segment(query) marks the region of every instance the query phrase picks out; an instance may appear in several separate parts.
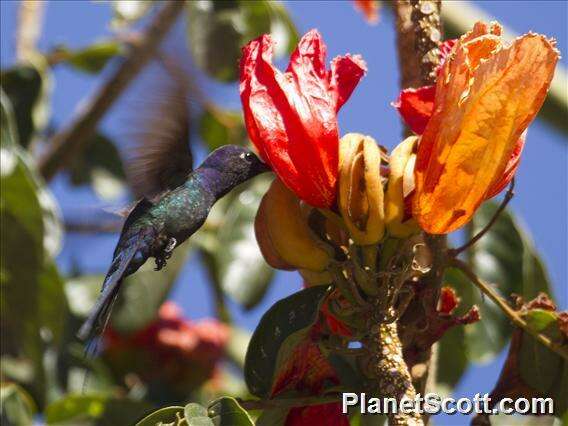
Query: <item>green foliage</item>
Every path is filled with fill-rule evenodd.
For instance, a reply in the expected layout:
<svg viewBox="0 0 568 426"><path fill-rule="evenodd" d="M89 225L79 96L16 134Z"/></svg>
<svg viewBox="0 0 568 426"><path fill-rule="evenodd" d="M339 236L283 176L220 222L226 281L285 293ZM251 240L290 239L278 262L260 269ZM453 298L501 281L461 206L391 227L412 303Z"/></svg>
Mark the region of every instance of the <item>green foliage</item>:
<svg viewBox="0 0 568 426"><path fill-rule="evenodd" d="M111 40L102 40L82 49L72 50L63 46L59 47L55 52L59 59L80 71L91 74L97 74L104 68L108 61L122 52L121 46L117 41Z"/></svg>
<svg viewBox="0 0 568 426"><path fill-rule="evenodd" d="M73 395L71 394L49 405L46 410L45 415L45 420L48 425L107 425L109 426L131 424L133 419L139 418L152 409L151 405L147 403L132 400L124 398L115 398L108 395Z"/></svg>
<svg viewBox="0 0 568 426"><path fill-rule="evenodd" d="M170 425L181 426L184 418L184 407L178 406L172 406L163 408L162 408L152 413L145 417L136 424L136 426L147 426L166 425Z"/></svg>
<svg viewBox="0 0 568 426"><path fill-rule="evenodd" d="M277 55L291 51L297 43L298 35L294 26L284 7L278 3L266 0L250 1L243 0L239 1L234 0L221 2L209 0L188 2L188 35L191 51L198 66L210 76L224 82L229 82L237 79L237 66L241 53L241 47L253 39L265 33L273 33L277 43ZM219 46L223 46L223 53L219 53Z"/></svg>
<svg viewBox="0 0 568 426"><path fill-rule="evenodd" d="M45 375L43 365L44 348L57 346L61 338L67 308L63 291L63 283L53 262L53 257L58 250L61 234L58 210L51 195L33 170L33 163L18 144L9 101L2 92L2 159L0 211L2 225L1 242L1 282L2 354L4 358L27 362L32 370L25 387L42 406L45 396Z"/></svg>
<svg viewBox="0 0 568 426"><path fill-rule="evenodd" d="M210 403L208 409L209 416L212 420L213 425L218 426L254 426L254 423L248 414L238 403L233 397L222 397Z"/></svg>
<svg viewBox="0 0 568 426"><path fill-rule="evenodd" d="M543 395L549 396L554 399L556 413L559 417L567 412L568 408L568 361L544 346L526 333L522 333L520 348L518 355L518 366L521 377L525 383ZM524 317L532 328L546 335L556 342L562 341L562 334L559 329L558 318L556 312L540 309L532 309Z"/></svg>
<svg viewBox="0 0 568 426"><path fill-rule="evenodd" d="M508 211L504 211L495 224L472 249L471 264L476 274L489 283L496 283L501 294L506 298L513 293L521 295L526 299L534 298L540 290L550 295L550 283L542 262L535 249L527 232ZM444 368L439 369L441 382L451 385L457 383L470 362L477 363L488 362L501 352L509 340L513 329L508 319L497 306L482 297L480 293L460 271L448 268L445 281L456 290L462 301L458 313L463 313L475 304L479 307L482 320L463 328L463 340L457 331L450 332L440 341L440 351L443 355L440 362L445 362L450 359L456 362L455 369L451 370ZM492 217L497 207L494 202L487 202L479 210L474 218L472 234L478 232ZM463 343L456 344L457 340Z"/></svg>
<svg viewBox="0 0 568 426"><path fill-rule="evenodd" d="M1 423L6 424L20 426L26 426L33 423L33 417L36 411L35 405L30 395L25 392L21 387L13 383L1 383L0 389Z"/></svg>
<svg viewBox="0 0 568 426"><path fill-rule="evenodd" d="M27 148L36 134L42 131L48 120L48 108L47 104L50 85L50 75L44 61L38 57L34 63L29 63L18 65L6 70L3 70L0 77L2 89L9 99L13 109L18 138L18 142L25 148Z"/></svg>
<svg viewBox="0 0 568 426"><path fill-rule="evenodd" d="M222 397L210 402L208 409L197 403L189 403L185 407L177 406L166 407L156 411L146 417L136 424L139 426L173 425L178 426L253 426L254 424L247 412L242 408L234 398L230 397Z"/></svg>
<svg viewBox="0 0 568 426"><path fill-rule="evenodd" d="M108 199L115 198L111 195L121 195L125 190L123 182L126 177L121 158L119 152L114 143L103 134L96 133L88 144L85 150L75 157L69 169L70 176L70 180L73 185L92 185L96 193L103 198ZM116 187L119 191L111 189Z"/></svg>
<svg viewBox="0 0 568 426"><path fill-rule="evenodd" d="M308 334L318 317L321 304L330 289L326 286L316 286L305 289L275 303L263 316L251 339L245 360L245 380L251 393L260 397L268 397L277 373L294 349Z"/></svg>
<svg viewBox="0 0 568 426"><path fill-rule="evenodd" d="M261 199L270 184L270 177L265 175L256 178L250 183L241 186L216 204L209 218L209 223L213 224L215 232L205 233L200 234L199 238L204 251L206 264L212 277L223 291L233 299L248 309L257 305L262 299L268 288L273 276L273 270L266 263L261 253L255 238L253 223Z"/></svg>
<svg viewBox="0 0 568 426"><path fill-rule="evenodd" d="M199 132L202 139L211 151L227 144L242 145L248 141L247 135L241 112L237 111L224 110L214 106L208 106L205 110L200 119L199 124Z"/></svg>

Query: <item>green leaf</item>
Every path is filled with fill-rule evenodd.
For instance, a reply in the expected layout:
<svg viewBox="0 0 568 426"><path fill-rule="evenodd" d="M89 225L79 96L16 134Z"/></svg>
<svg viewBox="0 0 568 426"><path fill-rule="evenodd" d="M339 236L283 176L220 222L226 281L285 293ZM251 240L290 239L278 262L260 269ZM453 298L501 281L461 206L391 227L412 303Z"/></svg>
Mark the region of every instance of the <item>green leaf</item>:
<svg viewBox="0 0 568 426"><path fill-rule="evenodd" d="M124 398L115 398L102 394L100 395L68 395L48 406L45 413L45 420L48 425L109 425L107 426L132 424L133 419L140 418L152 408L148 403Z"/></svg>
<svg viewBox="0 0 568 426"><path fill-rule="evenodd" d="M272 408L263 410L262 413L255 422L256 426L267 426L284 425L289 412L290 408L286 407L279 407L277 408Z"/></svg>
<svg viewBox="0 0 568 426"><path fill-rule="evenodd" d="M26 426L33 423L33 417L36 411L36 407L30 395L21 387L13 383L2 383L0 386L0 396L1 418L2 424L7 424L17 426Z"/></svg>
<svg viewBox="0 0 568 426"><path fill-rule="evenodd" d="M71 50L65 47L61 47L57 49L56 54L60 56L62 60L72 66L76 69L91 74L99 73L112 58L122 53L121 45L117 41L111 40L104 40L95 43L83 49Z"/></svg>
<svg viewBox="0 0 568 426"><path fill-rule="evenodd" d="M505 300L514 292L527 300L534 297L541 291L550 294L550 283L542 262L537 253L527 232L508 210L504 210L494 225L472 249L471 266L478 276L489 283L494 283ZM499 308L489 300L482 298L479 291L471 284L451 273L448 280L462 299L462 308L467 309L473 304L478 304L482 320L465 328L465 342L469 358L474 362L488 362L503 350L511 335L512 329L509 321ZM476 233L489 222L497 208L496 202L485 202L474 217L472 233Z"/></svg>
<svg viewBox="0 0 568 426"><path fill-rule="evenodd" d="M548 409L553 408L555 416L561 418L568 414L568 361L536 340L533 336L520 328L516 328L513 334L506 360L495 386L491 394L494 403L504 398L511 398L515 399L524 398L530 399L535 397L544 398L552 398L553 402L552 407L546 403ZM523 317L531 328L543 335L547 336L551 341L568 348L566 332L562 330L561 322L567 320L566 313L556 313L554 303L544 294L540 294L537 298L519 306L522 301L517 299L517 313Z"/></svg>
<svg viewBox="0 0 568 426"><path fill-rule="evenodd" d="M211 213L212 222L216 223L217 232L209 236L213 242L204 247L206 254L205 261L213 279L217 280L217 284L228 295L247 309L255 307L263 298L273 277L274 271L265 261L258 247L254 232L254 220L261 198L267 191L271 178L267 176L261 176L248 183L243 185L220 203L216 205Z"/></svg>
<svg viewBox="0 0 568 426"><path fill-rule="evenodd" d="M291 50L295 47L298 37L296 30L284 7L271 1L263 0L253 1L237 1L215 2L210 0L188 3L188 34L191 52L198 66L212 77L224 82L237 80L237 65L241 55L241 47L253 39L265 33L273 33L277 42L277 56Z"/></svg>
<svg viewBox="0 0 568 426"><path fill-rule="evenodd" d="M184 408L184 417L186 422L188 426L213 426L212 420L208 417L208 413L207 409L199 404L195 403L188 403Z"/></svg>
<svg viewBox="0 0 568 426"><path fill-rule="evenodd" d="M458 325L446 332L438 343L436 376L436 385L443 385L448 387L448 392L456 386L469 366L469 361L465 346L463 343L465 339L465 330L464 326Z"/></svg>
<svg viewBox="0 0 568 426"><path fill-rule="evenodd" d="M121 158L119 152L114 143L105 136L97 132L87 146L86 150L75 157L73 162L69 170L71 183L74 185L79 185L92 184L96 193L104 199L113 199L122 195L127 190L124 181L126 177Z"/></svg>
<svg viewBox="0 0 568 426"><path fill-rule="evenodd" d="M210 403L208 409L209 417L212 419L215 426L254 426L254 423L246 411L238 403L233 397L222 397Z"/></svg>
<svg viewBox="0 0 568 426"><path fill-rule="evenodd" d="M308 335L310 329L317 320L321 304L328 293L329 287L325 286L316 286L305 289L275 303L264 315L252 336L247 352L245 363L245 381L251 393L259 397L268 397L270 393L274 379L281 366L285 363L298 343Z"/></svg>
<svg viewBox="0 0 568 426"><path fill-rule="evenodd" d="M47 124L49 113L48 102L51 85L49 72L46 65L38 58L37 63L29 63L22 65L18 65L9 69L2 71L0 79L2 89L9 99L13 109L19 142L24 148L27 148L35 135L43 130Z"/></svg>
<svg viewBox="0 0 568 426"><path fill-rule="evenodd" d="M172 406L168 407L162 408L154 412L143 418L143 419L136 423L136 426L151 426L162 425L179 424L179 419L183 418L184 412L184 407L178 406Z"/></svg>
<svg viewBox="0 0 568 426"><path fill-rule="evenodd" d="M9 100L2 92L2 135L10 136L1 142L0 213L2 223L1 244L1 262L0 281L1 285L2 355L10 357L16 362L28 361L33 370L30 381L23 383L41 407L45 396L45 373L43 369L43 353L47 346L57 346L62 334L67 307L63 291L63 283L52 260L60 246L61 230L58 208L49 192L35 172L34 167L26 152L14 141L13 123Z"/></svg>
<svg viewBox="0 0 568 426"><path fill-rule="evenodd" d="M199 131L201 139L206 143L210 151L212 151L226 144L239 145L245 145L248 140L241 111L235 111L225 110L211 106L206 108L201 117L199 123Z"/></svg>
<svg viewBox="0 0 568 426"><path fill-rule="evenodd" d="M568 361L544 346L531 336L523 332L518 357L518 367L522 378L525 383L542 394L553 398L555 402L555 411L560 416L568 410ZM531 309L524 317L531 327L547 336L554 341L562 341L563 336L559 329L557 314L553 311L538 309Z"/></svg>

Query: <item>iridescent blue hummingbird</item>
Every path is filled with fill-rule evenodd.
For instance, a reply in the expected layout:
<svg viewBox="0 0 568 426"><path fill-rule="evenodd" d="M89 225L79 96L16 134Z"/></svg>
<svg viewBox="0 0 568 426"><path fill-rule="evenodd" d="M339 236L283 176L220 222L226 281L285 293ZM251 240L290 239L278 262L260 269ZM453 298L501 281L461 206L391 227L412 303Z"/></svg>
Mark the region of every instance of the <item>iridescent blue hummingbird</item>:
<svg viewBox="0 0 568 426"><path fill-rule="evenodd" d="M269 169L256 155L246 148L233 145L227 145L217 149L208 156L200 166L189 174L183 183L162 195L155 201L145 198L138 202L126 219L99 297L89 316L80 329L78 335L82 340L91 340L103 330L109 318L112 306L119 292L123 279L137 271L150 257L154 257L157 271L163 267L175 248L185 241L202 226L215 202L240 184Z"/></svg>

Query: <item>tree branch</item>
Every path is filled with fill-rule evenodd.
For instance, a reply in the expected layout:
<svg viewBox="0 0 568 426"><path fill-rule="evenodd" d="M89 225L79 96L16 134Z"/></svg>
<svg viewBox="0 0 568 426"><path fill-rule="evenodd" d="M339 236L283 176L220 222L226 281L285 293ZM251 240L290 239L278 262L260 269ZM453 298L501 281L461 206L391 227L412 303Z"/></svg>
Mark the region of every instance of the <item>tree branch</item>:
<svg viewBox="0 0 568 426"><path fill-rule="evenodd" d="M415 400L416 393L408 367L403 358L403 349L398 334L396 322L388 324L372 324L371 333L366 346L372 354L368 368L368 375L377 382L379 395L384 398L394 398L398 403L403 399ZM420 414L416 412L388 412L387 414L390 426L399 425L407 425L420 426L424 424Z"/></svg>
<svg viewBox="0 0 568 426"><path fill-rule="evenodd" d="M474 284L501 309L514 325L522 329L533 337L547 348L555 352L568 361L568 349L565 347L553 341L548 337L531 328L527 322L523 319L519 313L510 306L490 285L479 278L466 262L456 258L450 259L450 265L454 266L463 272L471 281Z"/></svg>
<svg viewBox="0 0 568 426"><path fill-rule="evenodd" d="M36 52L37 42L41 34L45 2L34 0L21 0L18 15L18 24L16 32L16 59L23 62L33 56Z"/></svg>
<svg viewBox="0 0 568 426"><path fill-rule="evenodd" d="M501 203L491 219L482 230L481 230L466 243L460 247L448 250L448 256L453 257L457 257L458 255L472 246L484 236L493 226L514 195L514 189L515 181L514 176L510 184L508 189Z"/></svg>
<svg viewBox="0 0 568 426"><path fill-rule="evenodd" d="M401 88L416 87L433 84L439 63L438 46L439 41L443 39L443 31L440 20L441 0L432 1L422 0L401 0L393 4L396 17L397 37L397 43L401 73ZM444 269L446 265L446 237L423 234L423 240L432 255L431 271L422 279L425 286L435 290L430 292L431 299L423 303L436 304L442 282ZM422 371L422 375L413 378L417 392L424 394L426 386L431 355L431 348L415 354L414 367L421 363L424 368L414 368L410 371ZM405 134L410 134L409 130L405 127Z"/></svg>
<svg viewBox="0 0 568 426"><path fill-rule="evenodd" d="M170 0L165 2L148 27L141 35L139 42L130 47L130 51L107 82L105 82L98 92L80 109L78 114L70 124L58 133L54 135L48 143L48 148L38 163L40 172L47 181L51 179L62 169L66 167L79 152L85 148L100 121L127 86L137 75L154 54L156 49L178 17L184 6L184 1Z"/></svg>

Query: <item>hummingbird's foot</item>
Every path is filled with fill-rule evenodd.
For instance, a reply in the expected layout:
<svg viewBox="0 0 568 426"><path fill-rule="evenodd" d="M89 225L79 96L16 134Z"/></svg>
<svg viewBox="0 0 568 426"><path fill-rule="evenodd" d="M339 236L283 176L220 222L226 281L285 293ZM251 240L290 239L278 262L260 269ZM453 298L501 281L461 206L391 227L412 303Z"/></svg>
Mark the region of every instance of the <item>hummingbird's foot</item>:
<svg viewBox="0 0 568 426"><path fill-rule="evenodd" d="M155 257L155 261L156 265L155 271L159 271L167 264L167 260L172 256L173 251L177 244L177 240L173 237L168 240L168 242L166 246L161 254Z"/></svg>
<svg viewBox="0 0 568 426"><path fill-rule="evenodd" d="M177 240L173 237L168 240L168 243L164 251L168 256L167 257L168 259L171 255L171 254L176 246L177 244Z"/></svg>

